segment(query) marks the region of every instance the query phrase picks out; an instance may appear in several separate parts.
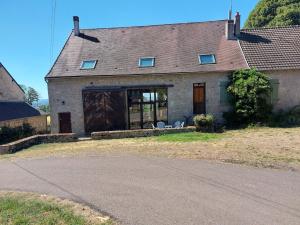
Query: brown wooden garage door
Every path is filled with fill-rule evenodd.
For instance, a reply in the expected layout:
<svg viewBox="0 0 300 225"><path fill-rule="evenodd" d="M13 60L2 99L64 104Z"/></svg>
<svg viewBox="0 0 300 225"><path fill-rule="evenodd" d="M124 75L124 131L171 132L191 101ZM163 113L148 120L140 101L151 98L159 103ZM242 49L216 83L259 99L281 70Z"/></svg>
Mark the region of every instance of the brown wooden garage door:
<svg viewBox="0 0 300 225"><path fill-rule="evenodd" d="M125 108L126 104L125 91L110 91L88 90L83 90L83 105L84 113L85 129L86 133L89 133L97 131L120 130L126 129L126 112Z"/></svg>

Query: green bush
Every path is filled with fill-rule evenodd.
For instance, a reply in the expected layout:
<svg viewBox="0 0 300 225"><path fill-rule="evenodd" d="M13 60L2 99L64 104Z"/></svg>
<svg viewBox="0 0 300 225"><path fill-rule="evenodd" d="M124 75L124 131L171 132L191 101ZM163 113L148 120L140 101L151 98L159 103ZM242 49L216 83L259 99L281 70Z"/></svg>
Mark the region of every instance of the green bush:
<svg viewBox="0 0 300 225"><path fill-rule="evenodd" d="M295 106L295 107L288 111L284 111L282 110L278 112L272 114L269 121L269 126L278 127L287 127L300 126L300 106Z"/></svg>
<svg viewBox="0 0 300 225"><path fill-rule="evenodd" d="M229 78L229 85L227 91L231 96L231 101L232 111L224 113L224 117L226 121L228 126L246 126L250 124L266 123L272 111L272 106L270 102L271 86L269 78L264 74L253 69L244 69L234 72Z"/></svg>
<svg viewBox="0 0 300 225"><path fill-rule="evenodd" d="M35 134L35 129L28 124L27 125L26 123L21 126L20 126L13 128L7 127L5 126L0 128L0 144L3 144L7 143L23 138L30 136L34 134Z"/></svg>
<svg viewBox="0 0 300 225"><path fill-rule="evenodd" d="M208 132L213 132L214 128L214 119L213 115L209 114L206 115L202 114L200 115L196 115L193 119L195 127L196 125L196 129L197 131Z"/></svg>

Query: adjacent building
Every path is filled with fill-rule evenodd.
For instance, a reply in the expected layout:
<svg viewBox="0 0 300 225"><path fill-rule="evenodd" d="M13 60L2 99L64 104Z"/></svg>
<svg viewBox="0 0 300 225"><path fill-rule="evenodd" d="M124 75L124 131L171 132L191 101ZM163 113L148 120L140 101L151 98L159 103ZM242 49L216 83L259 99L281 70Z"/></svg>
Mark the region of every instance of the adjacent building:
<svg viewBox="0 0 300 225"><path fill-rule="evenodd" d="M25 97L25 93L24 92L20 86L15 80L1 63L0 64L0 101L24 101Z"/></svg>
<svg viewBox="0 0 300 225"><path fill-rule="evenodd" d="M132 27L89 29L79 29L79 18L74 16L74 28L61 52L46 78L48 84L49 100L51 111L51 126L52 132L74 132L80 135L88 134L94 131L151 128L156 122L161 121L171 124L178 120L187 122L196 114L209 113L214 114L217 119L221 121L223 112L229 109L226 87L228 77L233 71L243 68L254 67L269 74L272 80L273 90L272 100L277 109L291 107L300 103L300 95L297 89L300 82L300 26L269 29L240 30L240 15L236 14L235 20L225 20L205 22Z"/></svg>
<svg viewBox="0 0 300 225"><path fill-rule="evenodd" d="M3 121L8 121L22 118L26 118L40 115L40 112L25 102L25 94L21 87L15 80L3 65L0 62L0 126L7 123Z"/></svg>

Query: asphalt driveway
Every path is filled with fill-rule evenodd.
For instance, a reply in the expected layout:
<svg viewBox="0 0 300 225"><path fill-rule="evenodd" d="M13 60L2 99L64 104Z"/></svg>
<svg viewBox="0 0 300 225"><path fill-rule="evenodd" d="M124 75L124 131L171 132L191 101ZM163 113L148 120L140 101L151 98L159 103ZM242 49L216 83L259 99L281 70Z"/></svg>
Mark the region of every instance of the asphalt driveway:
<svg viewBox="0 0 300 225"><path fill-rule="evenodd" d="M90 205L96 209L109 214L119 220L120 224L149 225L226 224L241 224L245 225L264 224L300 224L300 173L296 172L254 168L228 164L222 164L197 160L190 160L142 157L131 155L92 155L88 156L65 157L37 159L20 159L12 161L0 160L0 189L25 191L45 193L67 198Z"/></svg>

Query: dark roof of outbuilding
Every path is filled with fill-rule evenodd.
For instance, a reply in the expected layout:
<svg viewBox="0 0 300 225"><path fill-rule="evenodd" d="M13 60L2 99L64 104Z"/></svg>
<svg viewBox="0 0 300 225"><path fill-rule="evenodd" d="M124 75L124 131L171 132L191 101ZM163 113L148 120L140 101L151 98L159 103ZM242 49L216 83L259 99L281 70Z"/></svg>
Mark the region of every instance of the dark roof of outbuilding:
<svg viewBox="0 0 300 225"><path fill-rule="evenodd" d="M300 69L300 26L289 26L287 27L266 28L252 29L246 29L242 30L240 40L240 44L244 54L249 67L254 67L260 70L267 70L290 69Z"/></svg>
<svg viewBox="0 0 300 225"><path fill-rule="evenodd" d="M81 35L76 37L71 33L61 53L47 76L48 77L63 77L76 76L99 75L124 75L177 73L194 72L230 71L242 68L246 68L247 66L237 40L227 40L225 36L225 28L226 20L220 21L174 24L135 27L88 29L80 29ZM198 54L215 54L217 63L208 65L200 65L198 59ZM138 60L142 57L155 57L155 67L145 68L138 68ZM82 60L98 60L96 68L92 70L81 70L80 67Z"/></svg>
<svg viewBox="0 0 300 225"><path fill-rule="evenodd" d="M41 115L39 111L28 104L24 102L0 102L0 121L10 120L14 119L23 118Z"/></svg>

